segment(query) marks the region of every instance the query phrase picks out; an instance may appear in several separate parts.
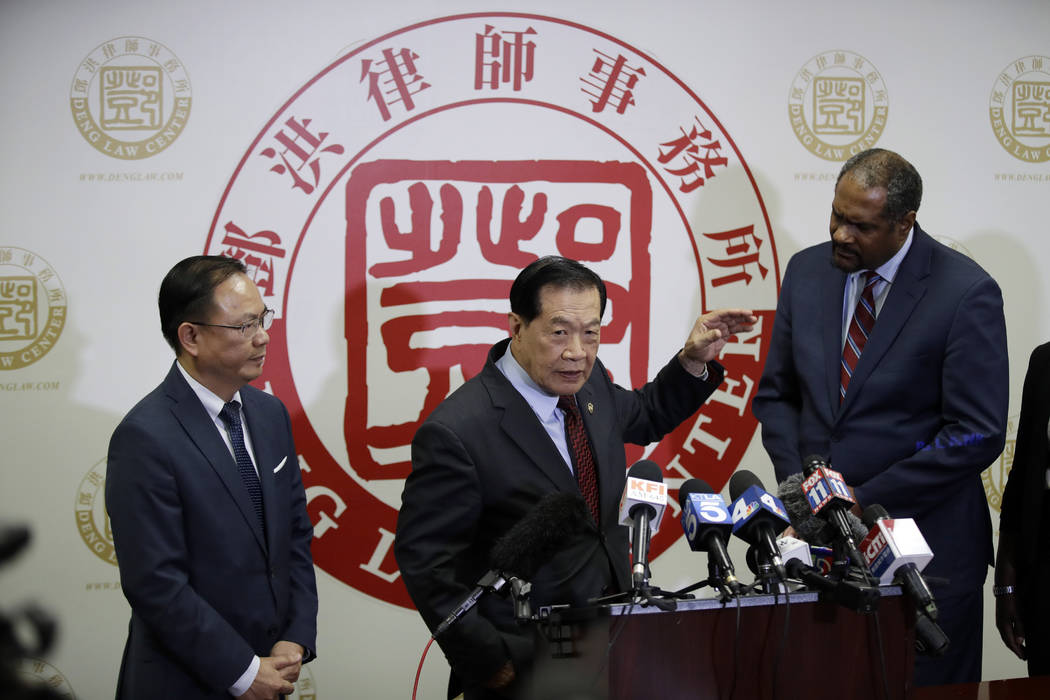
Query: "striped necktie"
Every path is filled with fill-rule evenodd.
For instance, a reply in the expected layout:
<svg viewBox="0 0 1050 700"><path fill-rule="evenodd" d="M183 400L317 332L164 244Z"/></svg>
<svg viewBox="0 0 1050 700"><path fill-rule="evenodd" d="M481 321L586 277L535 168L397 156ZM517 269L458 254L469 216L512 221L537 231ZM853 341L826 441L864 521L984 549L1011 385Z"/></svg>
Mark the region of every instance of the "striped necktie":
<svg viewBox="0 0 1050 700"><path fill-rule="evenodd" d="M875 284L882 278L874 271L867 271L864 288L855 310L849 327L841 361L840 378L840 404L844 399L846 392L854 371L875 323L875 306L873 289Z"/></svg>

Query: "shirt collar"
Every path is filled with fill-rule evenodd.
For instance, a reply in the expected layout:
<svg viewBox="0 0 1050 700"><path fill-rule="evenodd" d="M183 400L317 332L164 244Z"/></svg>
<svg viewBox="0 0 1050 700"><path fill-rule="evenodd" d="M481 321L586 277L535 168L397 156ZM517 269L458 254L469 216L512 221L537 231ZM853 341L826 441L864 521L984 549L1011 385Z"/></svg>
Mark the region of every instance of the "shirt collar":
<svg viewBox="0 0 1050 700"><path fill-rule="evenodd" d="M909 231L906 240L897 253L875 270L879 277L889 283L893 282L903 260L909 250L913 240L914 226ZM855 278L864 274L868 270L861 270L851 274L851 278Z"/></svg>
<svg viewBox="0 0 1050 700"><path fill-rule="evenodd" d="M176 360L176 365L184 378L202 403L206 411L213 421L218 420L219 414L225 404L224 400L191 376L178 360ZM238 389L231 400L240 402L240 394Z"/></svg>
<svg viewBox="0 0 1050 700"><path fill-rule="evenodd" d="M518 391L538 416L543 417L552 415L556 409L559 397L549 393L538 385L519 364L514 357L509 344L503 356L496 361L496 366L512 385Z"/></svg>

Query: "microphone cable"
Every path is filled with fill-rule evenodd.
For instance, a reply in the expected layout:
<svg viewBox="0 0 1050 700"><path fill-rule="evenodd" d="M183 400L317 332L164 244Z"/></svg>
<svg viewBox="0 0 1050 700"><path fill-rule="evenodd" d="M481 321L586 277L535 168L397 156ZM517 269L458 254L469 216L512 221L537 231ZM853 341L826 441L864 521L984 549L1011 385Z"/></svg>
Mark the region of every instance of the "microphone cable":
<svg viewBox="0 0 1050 700"><path fill-rule="evenodd" d="M435 640L436 639L431 635L422 653L417 669L413 686L412 695L412 700L416 700L418 687L422 668L429 649Z"/></svg>
<svg viewBox="0 0 1050 700"><path fill-rule="evenodd" d="M890 694L887 669L880 623L877 610L872 615L874 622L874 628L876 639L876 644L879 654L880 668L883 685L884 695L886 700L890 700Z"/></svg>
<svg viewBox="0 0 1050 700"><path fill-rule="evenodd" d="M790 628L790 595L785 582L784 587L784 607L785 613L784 624L780 642L773 660L772 669L772 681L773 687L772 696L773 700L777 699L780 686L778 680L779 666L788 643L788 635ZM773 613L777 608L777 603L779 596L779 592L774 591L774 600Z"/></svg>
<svg viewBox="0 0 1050 700"><path fill-rule="evenodd" d="M608 643L603 657L595 675L592 685L597 687L600 681L602 675L608 665L613 647L629 621L630 615L638 600L636 596L632 596L627 609L618 615L620 619L614 623L610 623L610 639Z"/></svg>
<svg viewBox="0 0 1050 700"><path fill-rule="evenodd" d="M733 652L732 675L730 679L728 699L732 700L735 694L739 665L740 656L739 649L741 638L741 613L742 609L740 601L740 596L735 596L736 612L735 630L733 648ZM723 599L722 603L724 610L725 602Z"/></svg>

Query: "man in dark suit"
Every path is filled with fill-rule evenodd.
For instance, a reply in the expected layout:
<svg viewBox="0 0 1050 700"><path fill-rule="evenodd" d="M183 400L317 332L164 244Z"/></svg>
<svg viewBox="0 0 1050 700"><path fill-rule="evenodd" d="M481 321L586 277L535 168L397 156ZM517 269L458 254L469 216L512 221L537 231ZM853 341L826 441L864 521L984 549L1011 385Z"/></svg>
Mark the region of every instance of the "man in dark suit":
<svg viewBox="0 0 1050 700"><path fill-rule="evenodd" d="M1045 589L1050 577L1050 342L1039 346L1032 353L1024 384L1012 465L1004 492L1001 509L999 544L995 569L996 623L1004 643L1021 659L1027 661L1029 676L1050 675L1050 597Z"/></svg>
<svg viewBox="0 0 1050 700"><path fill-rule="evenodd" d="M873 148L845 162L836 185L830 220L831 241L801 251L789 261L780 294L770 349L752 409L762 425L762 439L780 480L801 469L801 458L814 453L826 456L852 489L859 507L881 503L892 516L914 518L935 554L925 573L950 579L950 585L933 588L940 613L938 622L952 641L943 658L918 657L915 683L929 685L980 680L983 585L992 556L990 516L979 475L1003 449L1008 398L1008 364L1001 292L993 279L973 261L932 239L915 221L923 187L916 169L897 153Z"/></svg>
<svg viewBox="0 0 1050 700"><path fill-rule="evenodd" d="M117 700L249 698L270 700L292 692L302 663L313 657L316 632L317 595L310 547L312 535L288 413L279 399L247 385L261 374L272 316L241 262L219 256L195 256L176 264L161 283L159 303L162 332L177 356L165 380L130 411L112 435L107 464L106 497L123 590L133 610L116 693Z"/></svg>
<svg viewBox="0 0 1050 700"><path fill-rule="evenodd" d="M625 487L625 441L643 445L659 439L693 414L722 381L723 369L713 361L731 334L749 329L757 320L748 310L714 311L698 318L685 344L651 382L633 392L615 385L596 356L606 298L603 280L585 266L566 258L544 257L521 270L510 291L509 338L494 346L482 371L443 401L419 428L412 443L413 470L405 483L395 542L395 555L410 595L431 631L451 612L489 568L490 549L548 493L594 493L585 532L572 537L532 578L532 605L580 604L603 593L631 590L627 529L618 524L618 501ZM509 600L486 595L475 608L438 639L453 669L450 698L463 686L466 698L511 697L521 690L532 656L532 636L516 624ZM574 448L566 411L580 414L587 438Z"/></svg>

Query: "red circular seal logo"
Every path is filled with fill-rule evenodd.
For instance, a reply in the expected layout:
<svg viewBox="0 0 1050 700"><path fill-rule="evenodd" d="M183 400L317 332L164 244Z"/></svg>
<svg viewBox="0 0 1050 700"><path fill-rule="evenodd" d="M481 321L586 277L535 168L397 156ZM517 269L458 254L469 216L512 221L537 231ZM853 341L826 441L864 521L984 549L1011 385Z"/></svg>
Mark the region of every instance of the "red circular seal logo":
<svg viewBox="0 0 1050 700"><path fill-rule="evenodd" d="M698 413L655 446L628 448L628 465L644 457L663 465L672 519L680 515L674 492L686 478L699 477L721 489L756 432L749 406L765 359L780 280L769 219L753 177L727 131L697 94L655 60L613 36L564 20L518 13L480 13L439 18L397 30L356 48L321 71L292 96L251 143L223 195L204 249L244 260L269 306L277 311L264 373L257 383L279 396L290 409L314 531L315 564L350 586L390 603L411 607L391 551L412 434L434 407L482 367L490 345L507 336L508 288L519 270L540 255L559 254L582 261L605 279L609 293L600 356L619 384L637 386L648 380L678 350L699 311L730 306L756 309L761 323L725 348L726 381ZM651 544L655 556L683 534L677 523L667 522Z"/></svg>

